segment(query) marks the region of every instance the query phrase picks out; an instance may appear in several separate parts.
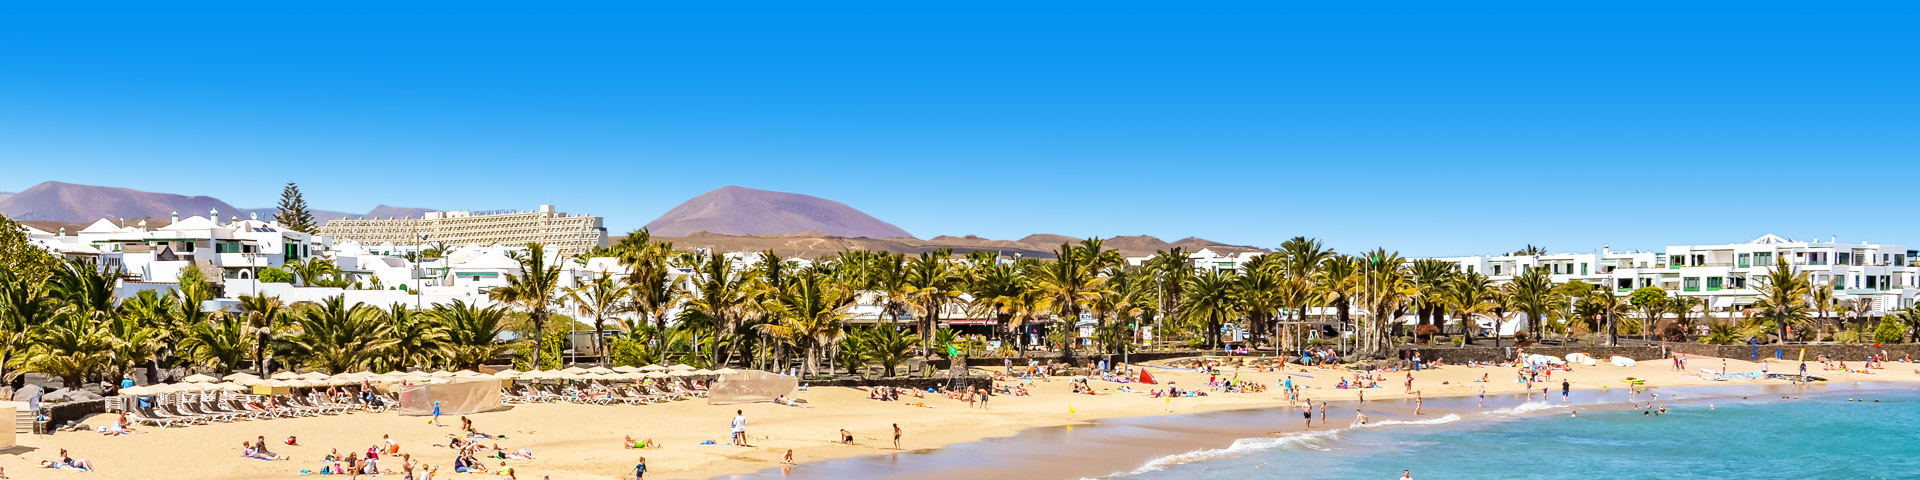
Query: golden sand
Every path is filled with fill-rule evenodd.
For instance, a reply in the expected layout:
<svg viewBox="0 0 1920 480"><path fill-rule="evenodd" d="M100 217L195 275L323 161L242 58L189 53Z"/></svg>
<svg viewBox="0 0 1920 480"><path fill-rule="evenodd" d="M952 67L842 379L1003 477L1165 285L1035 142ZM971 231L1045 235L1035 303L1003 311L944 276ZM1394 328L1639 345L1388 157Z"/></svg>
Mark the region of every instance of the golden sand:
<svg viewBox="0 0 1920 480"><path fill-rule="evenodd" d="M636 459L646 456L650 478L705 478L777 467L781 456L791 448L800 464L825 459L892 452L891 425L897 422L904 431L904 448L911 451L1011 435L1025 428L1079 423L1102 418L1175 414L1288 405L1276 383L1284 373L1240 371L1240 378L1269 385L1268 392L1239 394L1217 393L1167 402L1136 393L1072 394L1066 379L1024 381L1032 396L995 396L988 411L937 395L891 402L868 401L864 389L815 387L799 395L815 408L797 408L765 403L733 406L708 405L701 399L640 406L604 406L561 403L515 405L509 410L469 415L480 432L506 436L493 442L508 450L532 449L534 460L508 460L522 479L630 479ZM439 478L487 478L451 473L452 450L441 447L457 429L458 417L445 417L437 428L424 417L404 417L389 413L356 413L347 415L246 421L163 429L144 427L141 434L113 437L87 432L20 436L21 447L0 455L0 465L11 478L196 479L292 478L302 470L318 471L328 451L363 452L389 434L425 465L440 466ZM1779 380L1710 381L1698 377L1699 368L1721 369L1722 359L1693 356L1687 372L1675 372L1668 361L1645 361L1634 367L1576 366L1573 372L1556 372L1547 387L1557 391L1563 376L1577 389L1624 388L1623 377L1643 377L1647 386L1778 384ZM1429 397L1476 395L1484 385L1488 394L1519 393L1526 387L1513 381L1515 368L1450 366L1414 373L1414 388ZM1290 366L1287 372L1314 376L1294 379L1314 401L1355 401L1359 391L1333 388L1351 371ZM1889 368L1866 374L1821 371L1818 364L1810 364L1810 373L1838 381L1920 381L1915 364L1889 363ZM61 447L98 465L95 473L63 473L35 468L37 461L53 458ZM1162 385L1132 387L1165 389L1168 381L1183 389L1203 386L1208 375L1189 371L1151 369ZM275 452L292 456L292 461L265 461L240 457L241 441L267 436ZM1382 388L1365 390L1368 401L1402 398L1405 373L1387 373ZM748 416L751 447L728 446L728 425L737 409ZM634 450L621 448L623 435L658 441L665 449ZM1759 370L1757 363L1727 359L1726 368L1736 372ZM1792 361L1771 361L1770 372L1789 373L1798 369ZM833 444L842 428L854 433L856 446ZM85 421L94 428L112 423L112 416L96 416ZM298 447L277 443L289 435L299 437ZM1119 385L1097 380L1092 384L1103 391ZM697 445L707 439L722 445ZM1474 382L1485 373L1490 382Z"/></svg>

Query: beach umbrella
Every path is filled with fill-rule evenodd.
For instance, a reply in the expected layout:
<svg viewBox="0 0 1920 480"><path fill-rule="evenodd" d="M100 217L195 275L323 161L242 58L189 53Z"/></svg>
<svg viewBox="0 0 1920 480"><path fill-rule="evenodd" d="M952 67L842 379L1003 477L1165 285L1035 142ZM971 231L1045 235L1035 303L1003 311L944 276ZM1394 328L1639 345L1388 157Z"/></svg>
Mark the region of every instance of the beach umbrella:
<svg viewBox="0 0 1920 480"><path fill-rule="evenodd" d="M219 390L232 391L244 391L249 389L245 386L240 384L229 382L224 382L215 385Z"/></svg>
<svg viewBox="0 0 1920 480"><path fill-rule="evenodd" d="M400 378L408 380L425 380L433 377L433 375L426 372L416 371L410 371L412 372L407 372L398 376Z"/></svg>
<svg viewBox="0 0 1920 480"><path fill-rule="evenodd" d="M612 367L614 371L624 373L630 373L644 371L638 367L628 366L623 365L621 366Z"/></svg>
<svg viewBox="0 0 1920 480"><path fill-rule="evenodd" d="M646 375L647 378L666 378L670 376L669 374L662 372L655 371L657 372L648 372Z"/></svg>
<svg viewBox="0 0 1920 480"><path fill-rule="evenodd" d="M308 372L299 376L300 379L305 380L323 380L331 378L331 375L316 371Z"/></svg>
<svg viewBox="0 0 1920 480"><path fill-rule="evenodd" d="M609 368L599 366L595 366L587 369L588 373L592 373L602 374L617 373Z"/></svg>
<svg viewBox="0 0 1920 480"><path fill-rule="evenodd" d="M149 395L172 393L178 391L177 387L170 384L157 384L155 385L151 385L146 388Z"/></svg>
<svg viewBox="0 0 1920 480"><path fill-rule="evenodd" d="M429 376L432 377L446 378L455 376L454 372L450 372L442 370L438 370L430 373Z"/></svg>
<svg viewBox="0 0 1920 480"><path fill-rule="evenodd" d="M662 371L667 370L667 367L662 366L658 365L647 365L639 368L642 370L650 372L655 371Z"/></svg>
<svg viewBox="0 0 1920 480"><path fill-rule="evenodd" d="M182 391L201 391L214 390L214 384L209 382L196 381L182 384L179 385Z"/></svg>
<svg viewBox="0 0 1920 480"><path fill-rule="evenodd" d="M258 379L259 377L251 374L243 373L232 373L221 378L230 381L242 379Z"/></svg>
<svg viewBox="0 0 1920 480"><path fill-rule="evenodd" d="M510 369L501 370L493 373L497 376L503 375L512 376L517 376L525 372L523 372L509 368Z"/></svg>
<svg viewBox="0 0 1920 480"><path fill-rule="evenodd" d="M575 366L577 367L571 367L561 370L561 372L569 374L576 374L574 375L589 373L587 369Z"/></svg>
<svg viewBox="0 0 1920 480"><path fill-rule="evenodd" d="M311 386L311 381L300 379L294 379L292 380L288 380L282 381L282 385L289 387L306 387Z"/></svg>
<svg viewBox="0 0 1920 480"><path fill-rule="evenodd" d="M481 376L480 372L476 372L471 370L464 370L464 369L453 373L453 376L458 377L470 377Z"/></svg>
<svg viewBox="0 0 1920 480"><path fill-rule="evenodd" d="M195 374L184 378L183 381L188 382L213 382L219 380L217 378L202 374Z"/></svg>
<svg viewBox="0 0 1920 480"><path fill-rule="evenodd" d="M277 380L290 380L299 378L299 374L288 371L281 371L270 376L270 379Z"/></svg>
<svg viewBox="0 0 1920 480"><path fill-rule="evenodd" d="M692 372L692 374L702 376L709 376L716 374L712 371L707 369L700 369Z"/></svg>
<svg viewBox="0 0 1920 480"><path fill-rule="evenodd" d="M723 368L712 372L717 375L731 375L739 373L739 371L729 368Z"/></svg>
<svg viewBox="0 0 1920 480"><path fill-rule="evenodd" d="M684 364L677 364L667 368L670 370L676 370L691 371L696 369L691 366Z"/></svg>
<svg viewBox="0 0 1920 480"><path fill-rule="evenodd" d="M693 375L692 371L680 370L674 370L667 373L673 377L680 377L689 376Z"/></svg>
<svg viewBox="0 0 1920 480"><path fill-rule="evenodd" d="M121 389L119 392L120 395L129 396L143 396L152 394L152 390L150 387L142 386L135 386Z"/></svg>

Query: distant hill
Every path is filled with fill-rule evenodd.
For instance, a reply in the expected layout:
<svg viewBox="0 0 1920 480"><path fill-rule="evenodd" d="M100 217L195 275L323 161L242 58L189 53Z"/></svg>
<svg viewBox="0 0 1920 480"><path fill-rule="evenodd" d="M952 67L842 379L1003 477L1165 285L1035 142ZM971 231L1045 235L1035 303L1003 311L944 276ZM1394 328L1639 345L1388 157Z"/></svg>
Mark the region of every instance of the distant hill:
<svg viewBox="0 0 1920 480"><path fill-rule="evenodd" d="M909 233L891 224L875 218L839 202L806 195L760 190L736 186L726 186L697 196L677 206L645 226L655 237L687 237L699 232L735 236L791 234L813 232L828 237L881 239L898 237L911 238Z"/></svg>
<svg viewBox="0 0 1920 480"><path fill-rule="evenodd" d="M207 215L210 210L218 210L222 217L246 217L251 213L258 213L262 219L271 219L277 212L277 208L238 208L214 197L148 192L124 188L83 185L49 181L34 186L18 193L0 194L0 213L17 220L45 221L86 224L104 218L169 218L174 211L183 216ZM365 216L415 216L430 209L391 207L382 205ZM355 217L360 215L324 210L309 210L317 221Z"/></svg>
<svg viewBox="0 0 1920 480"><path fill-rule="evenodd" d="M869 250L916 254L943 248L951 249L957 255L976 250L992 251L1035 258L1051 258L1062 242L1078 244L1082 239L1050 234L1031 235L1020 240L993 240L971 235L962 237L940 236L925 240L908 237L898 237L882 239L844 237L814 234L752 235L724 235L699 232L688 236L674 237L653 236L655 240L673 242L676 249L689 251L699 249L721 252L742 252L771 250L782 256L814 259L845 251ZM1194 238L1169 243L1150 236L1126 236L1106 239L1104 246L1130 257L1145 256L1177 246L1187 248L1191 253L1205 247L1224 254L1268 250L1254 247L1230 245Z"/></svg>

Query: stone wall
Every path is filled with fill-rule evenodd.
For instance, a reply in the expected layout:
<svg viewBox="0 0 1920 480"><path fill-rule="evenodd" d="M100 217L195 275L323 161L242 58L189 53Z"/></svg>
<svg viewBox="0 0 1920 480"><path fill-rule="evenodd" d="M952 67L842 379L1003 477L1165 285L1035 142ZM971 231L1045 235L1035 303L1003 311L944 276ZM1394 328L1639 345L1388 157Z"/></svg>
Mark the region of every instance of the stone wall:
<svg viewBox="0 0 1920 480"><path fill-rule="evenodd" d="M952 380L943 375L933 378L894 378L878 379L843 377L821 382L804 382L811 386L868 387L889 387L913 389L924 391L929 388L940 388L952 385ZM985 389L989 389L993 386L991 377L980 375L976 375L962 380L963 384Z"/></svg>

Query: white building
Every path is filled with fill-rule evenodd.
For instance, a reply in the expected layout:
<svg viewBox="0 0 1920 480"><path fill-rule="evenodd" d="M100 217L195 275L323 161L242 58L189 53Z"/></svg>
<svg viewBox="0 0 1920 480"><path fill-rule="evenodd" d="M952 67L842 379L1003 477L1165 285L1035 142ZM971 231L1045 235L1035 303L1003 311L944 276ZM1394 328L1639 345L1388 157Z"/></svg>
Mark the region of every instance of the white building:
<svg viewBox="0 0 1920 480"><path fill-rule="evenodd" d="M430 244L455 245L524 245L528 243L539 243L551 250L566 256L577 255L597 247L608 247L608 235L601 218L588 215L572 215L555 211L554 205L540 205L536 211L488 212L454 211L424 213L421 218L341 219L329 221L316 233L338 239L348 239L393 251L398 246L413 246Z"/></svg>
<svg viewBox="0 0 1920 480"><path fill-rule="evenodd" d="M99 251L100 264L107 269L119 268L127 277L145 282L177 283L180 271L188 265L196 265L217 276L209 281L252 279L259 270L310 257L328 249L331 243L327 238L285 229L271 222L231 219L225 223L219 223L209 217L196 216L180 219L176 212L168 225L150 229L144 222L136 226L121 226L105 219L94 222L75 236L77 242L91 246ZM209 213L217 219L218 211Z"/></svg>
<svg viewBox="0 0 1920 480"><path fill-rule="evenodd" d="M1673 295L1701 297L1709 312L1738 312L1753 305L1758 295L1755 278L1765 276L1779 259L1786 259L1793 272L1806 272L1817 287L1834 289L1836 300L1858 300L1866 303L1863 314L1876 316L1914 305L1916 294L1920 294L1920 273L1905 245L1861 243L1857 244L1793 240L1769 234L1744 243L1668 246L1661 252L1615 253L1606 247L1591 253L1566 253L1531 255L1444 257L1439 259L1457 263L1463 271L1477 271L1488 275L1496 284L1509 282L1524 267L1547 266L1555 284L1578 280L1608 288L1620 296L1639 288L1656 285Z"/></svg>

